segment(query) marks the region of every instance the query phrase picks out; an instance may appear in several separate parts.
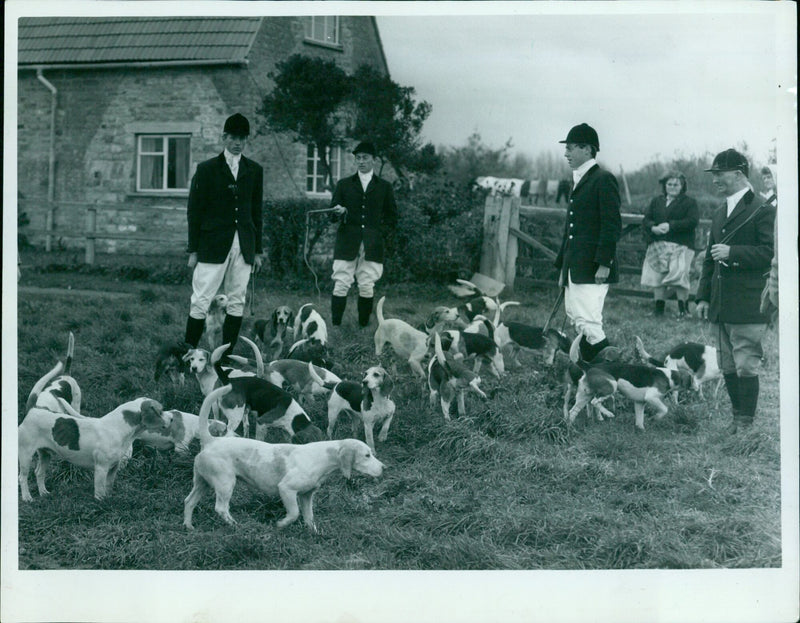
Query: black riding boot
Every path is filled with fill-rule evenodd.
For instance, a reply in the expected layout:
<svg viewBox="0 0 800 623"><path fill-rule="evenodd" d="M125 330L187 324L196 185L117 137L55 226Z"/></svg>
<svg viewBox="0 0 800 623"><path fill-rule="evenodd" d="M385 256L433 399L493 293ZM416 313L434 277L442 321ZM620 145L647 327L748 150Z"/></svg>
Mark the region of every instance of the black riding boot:
<svg viewBox="0 0 800 623"><path fill-rule="evenodd" d="M242 316L234 316L226 314L223 324L222 331L222 340L223 344L229 344L229 347L225 353L227 355L232 353L237 341L242 322Z"/></svg>
<svg viewBox="0 0 800 623"><path fill-rule="evenodd" d="M189 316L187 320L185 335L185 341L196 349L203 334L205 323L205 319L199 319Z"/></svg>
<svg viewBox="0 0 800 623"><path fill-rule="evenodd" d="M666 300L655 300L655 305L654 316L663 316L665 312L665 308Z"/></svg>
<svg viewBox="0 0 800 623"><path fill-rule="evenodd" d="M359 296L358 301L358 322L361 327L365 327L368 325L373 306L373 298L367 298Z"/></svg>
<svg viewBox="0 0 800 623"><path fill-rule="evenodd" d="M735 372L723 375L726 387L731 403L732 413L733 419L731 424L726 431L731 434L735 434L741 421L740 408L740 378Z"/></svg>
<svg viewBox="0 0 800 623"><path fill-rule="evenodd" d="M745 428L752 426L757 406L760 385L758 376L750 377L739 377L739 413L740 417L738 427Z"/></svg>
<svg viewBox="0 0 800 623"><path fill-rule="evenodd" d="M347 298L346 296L340 296L332 295L331 300L331 320L333 325L337 326L341 325L343 314L346 308Z"/></svg>

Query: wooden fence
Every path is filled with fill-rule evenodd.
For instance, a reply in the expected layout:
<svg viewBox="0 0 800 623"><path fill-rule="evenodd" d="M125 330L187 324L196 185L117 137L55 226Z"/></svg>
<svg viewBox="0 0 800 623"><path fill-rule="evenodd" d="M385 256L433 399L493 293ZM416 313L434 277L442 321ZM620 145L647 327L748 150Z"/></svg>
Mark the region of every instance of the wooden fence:
<svg viewBox="0 0 800 623"><path fill-rule="evenodd" d="M164 245L165 248L179 249L184 247L186 243L185 235L177 236L145 234L134 231L99 231L97 227L97 212L104 210L111 212L133 211L141 216L149 211L163 213L163 207L141 205L127 206L116 204L109 204L77 202L56 202L46 204L45 228L24 227L21 234L45 237L45 251L51 252L54 238L85 239L85 264L95 264L97 240L118 240L128 242L146 242ZM56 228L54 214L60 207L77 212L85 209L85 229L81 230ZM20 212L24 211L25 203L21 201L19 206Z"/></svg>
<svg viewBox="0 0 800 623"><path fill-rule="evenodd" d="M555 208L522 206L518 197L496 197L488 196L485 204L483 228L483 242L480 265L480 272L513 288L520 270L533 273L532 278L526 278L526 282L540 286L557 286L555 269L552 265L561 242L567 208ZM622 234L617 247L617 256L622 282L634 280L624 279L625 275L641 276L641 267L646 245L641 233L642 214L622 213ZM622 283L613 287L613 291L619 294L652 297L652 291L628 286L632 284ZM706 241L711 223L710 219L700 219L697 240ZM699 261L697 253L694 262Z"/></svg>

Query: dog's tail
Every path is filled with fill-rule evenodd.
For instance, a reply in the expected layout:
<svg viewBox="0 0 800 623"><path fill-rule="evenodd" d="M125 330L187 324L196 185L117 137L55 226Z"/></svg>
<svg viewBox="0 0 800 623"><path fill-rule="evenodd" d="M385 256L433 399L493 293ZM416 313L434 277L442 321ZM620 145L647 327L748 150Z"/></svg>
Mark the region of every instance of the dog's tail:
<svg viewBox="0 0 800 623"><path fill-rule="evenodd" d="M386 296L382 296L378 302L376 309L376 316L379 325L384 323L383 308L383 304Z"/></svg>
<svg viewBox="0 0 800 623"><path fill-rule="evenodd" d="M442 348L441 339L439 333L434 333L434 349L436 357L438 362L443 368L446 367L446 359L443 352Z"/></svg>
<svg viewBox="0 0 800 623"><path fill-rule="evenodd" d="M499 326L502 319L501 315L505 308L509 306L518 306L522 304L517 301L507 301L501 304L498 299L495 299L497 305L495 310L494 325L495 327Z"/></svg>
<svg viewBox="0 0 800 623"><path fill-rule="evenodd" d="M71 404L62 398L57 396L56 399L63 411L63 413L70 415L77 418L84 418L84 416L73 408Z"/></svg>
<svg viewBox="0 0 800 623"><path fill-rule="evenodd" d="M200 410L198 424L198 435L202 448L215 438L211 433L209 429L209 414L214 403L216 401L231 391L232 387L229 383L212 391L205 397ZM220 349L215 350L215 355L218 350L225 347L220 347Z"/></svg>
<svg viewBox="0 0 800 623"><path fill-rule="evenodd" d="M71 370L72 361L74 352L74 336L71 331L69 334L67 354L64 366L64 372L62 373L69 375Z"/></svg>
<svg viewBox="0 0 800 623"><path fill-rule="evenodd" d="M636 346L636 353L641 362L652 365L656 367L660 367L664 365L664 360L660 361L650 355L645 349L643 342L639 336L635 336Z"/></svg>
<svg viewBox="0 0 800 623"><path fill-rule="evenodd" d="M240 336L242 341L246 343L253 350L256 363L257 373L258 378L264 378L264 365L263 358L259 349L256 344L245 336Z"/></svg>
<svg viewBox="0 0 800 623"><path fill-rule="evenodd" d="M317 384L329 390L333 389L337 383L336 381L326 381L322 379L316 371L312 362L308 362L308 366L309 374L313 381Z"/></svg>
<svg viewBox="0 0 800 623"><path fill-rule="evenodd" d="M26 403L25 411L26 413L35 405L39 395L46 385L64 371L64 365L60 360L52 369L36 382L30 393Z"/></svg>
<svg viewBox="0 0 800 623"><path fill-rule="evenodd" d="M221 366L220 360L230 345L228 344L223 344L223 345L214 350L211 356L211 362L220 380L224 384L229 384L229 376L227 371Z"/></svg>

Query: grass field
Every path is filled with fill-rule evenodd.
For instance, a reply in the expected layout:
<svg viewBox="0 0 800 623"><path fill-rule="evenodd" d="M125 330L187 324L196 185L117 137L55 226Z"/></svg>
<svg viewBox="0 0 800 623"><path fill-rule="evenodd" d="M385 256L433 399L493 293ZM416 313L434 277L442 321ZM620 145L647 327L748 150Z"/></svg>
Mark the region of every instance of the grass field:
<svg viewBox="0 0 800 623"><path fill-rule="evenodd" d="M491 397L486 403L468 396L466 416L446 424L440 412L429 409L427 391L387 349L380 362L395 373L397 413L386 443L378 443L377 455L388 466L381 478L332 476L316 496L315 513L321 534L312 536L299 521L281 532L274 525L285 513L280 500L262 497L239 484L230 506L238 525L225 526L208 499L195 510L194 533L182 527L183 500L192 485L192 459L139 446L106 501L94 501L91 473L54 460L47 480L51 495L32 502L19 504L19 569L365 569L369 570L540 569L668 569L780 567L781 559L777 333L769 330L757 422L752 430L729 438L724 431L730 419L727 393L721 389L718 402L687 395L662 421L646 418L644 433L634 432L632 406L618 399L614 420L588 421L583 413L571 428L562 420L562 388L556 370L546 370L534 356L523 356L524 366L499 381L484 374L483 387ZM83 413L96 417L137 396L150 396L166 406L197 413L202 398L193 378L181 390L153 380L153 360L160 344L182 337L190 290L188 285L164 286L75 274L30 274L21 284L98 289L96 294L19 291L19 409L33 385L64 354L69 330L77 338L72 372L83 389ZM609 339L632 355L635 334L659 354L682 339L711 342L711 327L698 321L650 318L650 301L611 296L605 306ZM343 377L355 378L376 361L372 344L374 325L364 332L355 327L355 301L351 298L341 333L331 342ZM386 294L385 315L417 323L436 305L456 302L443 286L381 286L379 294ZM260 280L255 317L266 317L274 305L314 302L328 319L327 295L320 301L310 286L287 290L279 284ZM519 291L522 307L509 309L508 317L542 325L553 303L555 290ZM363 430L342 417L335 436L363 436ZM317 425L325 429L325 405L321 399L309 411Z"/></svg>

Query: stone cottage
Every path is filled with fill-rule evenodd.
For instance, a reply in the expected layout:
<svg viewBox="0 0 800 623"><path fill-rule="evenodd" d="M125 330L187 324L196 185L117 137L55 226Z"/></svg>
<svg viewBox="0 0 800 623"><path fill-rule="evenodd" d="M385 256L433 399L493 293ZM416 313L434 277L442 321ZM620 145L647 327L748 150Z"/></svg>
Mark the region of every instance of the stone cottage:
<svg viewBox="0 0 800 623"><path fill-rule="evenodd" d="M98 251L150 252L185 241L188 187L196 164L220 152L220 133L225 118L236 111L249 117L254 131L246 153L263 165L265 198L325 197L315 146L293 143L290 137L255 128L255 112L273 84L268 76L278 62L297 52L333 60L350 74L363 63L389 74L374 16L290 16L282 17L29 17L20 19L18 38L18 208L29 218L28 239L37 244L81 247L86 243L78 234L90 226L103 233L96 241ZM334 179L347 172L347 159L338 147L331 156Z"/></svg>

